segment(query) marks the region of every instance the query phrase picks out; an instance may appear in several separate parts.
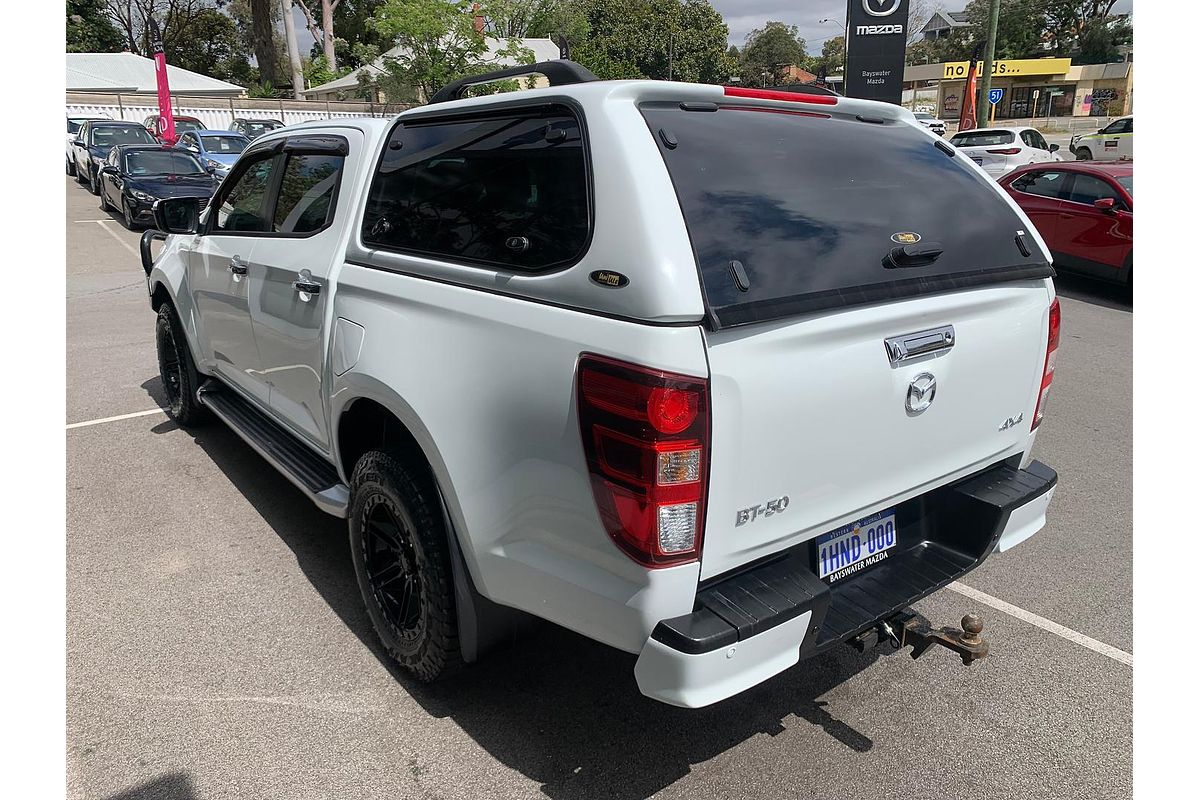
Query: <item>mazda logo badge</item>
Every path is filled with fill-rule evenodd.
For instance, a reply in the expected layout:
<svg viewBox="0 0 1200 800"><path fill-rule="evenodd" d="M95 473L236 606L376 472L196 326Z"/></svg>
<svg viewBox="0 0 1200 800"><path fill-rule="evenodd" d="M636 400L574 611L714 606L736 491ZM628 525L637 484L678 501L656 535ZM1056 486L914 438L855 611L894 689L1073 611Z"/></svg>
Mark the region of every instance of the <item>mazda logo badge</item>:
<svg viewBox="0 0 1200 800"><path fill-rule="evenodd" d="M907 393L906 402L906 409L913 414L918 414L926 410L933 402L936 392L936 378L931 374L926 372L918 375L910 382Z"/></svg>
<svg viewBox="0 0 1200 800"><path fill-rule="evenodd" d="M862 5L863 9L868 15L876 17L885 17L890 15L896 11L902 0L862 0Z"/></svg>

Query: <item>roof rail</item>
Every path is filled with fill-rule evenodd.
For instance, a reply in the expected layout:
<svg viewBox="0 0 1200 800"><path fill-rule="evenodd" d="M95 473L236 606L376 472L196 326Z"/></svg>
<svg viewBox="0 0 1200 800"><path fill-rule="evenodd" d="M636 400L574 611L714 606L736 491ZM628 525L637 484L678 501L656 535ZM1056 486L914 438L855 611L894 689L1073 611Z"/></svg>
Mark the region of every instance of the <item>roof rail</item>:
<svg viewBox="0 0 1200 800"><path fill-rule="evenodd" d="M473 85L526 75L539 74L547 78L551 86L559 86L594 81L598 80L597 76L581 65L572 60L552 60L469 76L453 81L442 88L429 100L429 104L433 104L461 99L466 88Z"/></svg>

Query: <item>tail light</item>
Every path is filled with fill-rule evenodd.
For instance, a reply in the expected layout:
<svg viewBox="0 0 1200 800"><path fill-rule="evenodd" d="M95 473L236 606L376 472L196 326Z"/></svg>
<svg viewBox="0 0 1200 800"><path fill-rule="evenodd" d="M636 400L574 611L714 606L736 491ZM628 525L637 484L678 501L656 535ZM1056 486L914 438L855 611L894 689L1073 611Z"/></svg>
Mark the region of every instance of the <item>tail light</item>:
<svg viewBox="0 0 1200 800"><path fill-rule="evenodd" d="M669 566L698 559L701 553L708 478L709 429L709 396L707 380L659 371L599 356L585 354L580 358L577 390L580 427L595 501L607 533L632 559L648 567Z"/></svg>
<svg viewBox="0 0 1200 800"><path fill-rule="evenodd" d="M989 149L985 152L992 154L1009 155L1018 155L1022 150L1018 147L1011 147L1013 148L993 149Z"/></svg>
<svg viewBox="0 0 1200 800"><path fill-rule="evenodd" d="M1059 299L1056 297L1052 302L1049 309L1048 342L1043 374L1040 386L1040 390L1031 427L1031 431L1036 429L1042 420L1044 415L1048 394L1054 375L1056 355L1060 340L1061 316Z"/></svg>

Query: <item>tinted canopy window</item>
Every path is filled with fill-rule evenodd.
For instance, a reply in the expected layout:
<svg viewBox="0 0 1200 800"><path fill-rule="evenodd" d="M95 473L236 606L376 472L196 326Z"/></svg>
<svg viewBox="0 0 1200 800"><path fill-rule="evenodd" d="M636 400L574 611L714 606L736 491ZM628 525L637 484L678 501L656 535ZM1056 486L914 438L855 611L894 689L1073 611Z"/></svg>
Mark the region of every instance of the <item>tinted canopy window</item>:
<svg viewBox="0 0 1200 800"><path fill-rule="evenodd" d="M955 134L951 139L951 143L959 147L992 146L1010 144L1014 142L1015 137L1013 131L971 131Z"/></svg>
<svg viewBox="0 0 1200 800"><path fill-rule="evenodd" d="M786 112L723 108L715 112L683 111L677 106L645 105L642 110L666 160L690 234L710 311L717 325L738 324L824 308L871 302L1001 280L1052 274L1038 253L1025 258L1014 241L1017 231L1026 227L985 177L976 174L920 130L902 123L874 124L851 119Z"/></svg>
<svg viewBox="0 0 1200 800"><path fill-rule="evenodd" d="M126 154L125 161L126 171L130 176L204 174L205 171L197 159L189 153L147 150L143 151L135 150Z"/></svg>
<svg viewBox="0 0 1200 800"><path fill-rule="evenodd" d="M580 125L573 115L561 106L531 110L510 110L501 115L437 122L399 124L393 132L372 185L364 218L363 241L371 246L423 254L452 261L477 262L518 270L539 270L567 264L581 255L589 230L587 177Z"/></svg>

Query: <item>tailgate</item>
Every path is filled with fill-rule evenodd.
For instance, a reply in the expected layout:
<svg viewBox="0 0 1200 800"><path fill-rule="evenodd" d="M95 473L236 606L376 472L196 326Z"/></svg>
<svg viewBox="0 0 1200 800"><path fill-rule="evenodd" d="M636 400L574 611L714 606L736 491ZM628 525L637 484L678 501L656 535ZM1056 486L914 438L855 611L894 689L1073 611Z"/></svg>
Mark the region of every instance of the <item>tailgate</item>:
<svg viewBox="0 0 1200 800"><path fill-rule="evenodd" d="M990 148L982 147L962 147L958 148L962 153L979 165L986 169L991 168L994 172L1003 169L1008 163L1009 156L989 151L1003 148L996 147Z"/></svg>
<svg viewBox="0 0 1200 800"><path fill-rule="evenodd" d="M800 317L784 322L707 333L712 393L712 450L702 578L711 577L807 540L1028 449L1031 423L1045 354L1050 294L1044 281L1024 281L956 293L925 296L895 303ZM952 346L894 364L884 344L886 339L953 325ZM934 376L933 401L916 414L905 405L910 385L921 375Z"/></svg>

